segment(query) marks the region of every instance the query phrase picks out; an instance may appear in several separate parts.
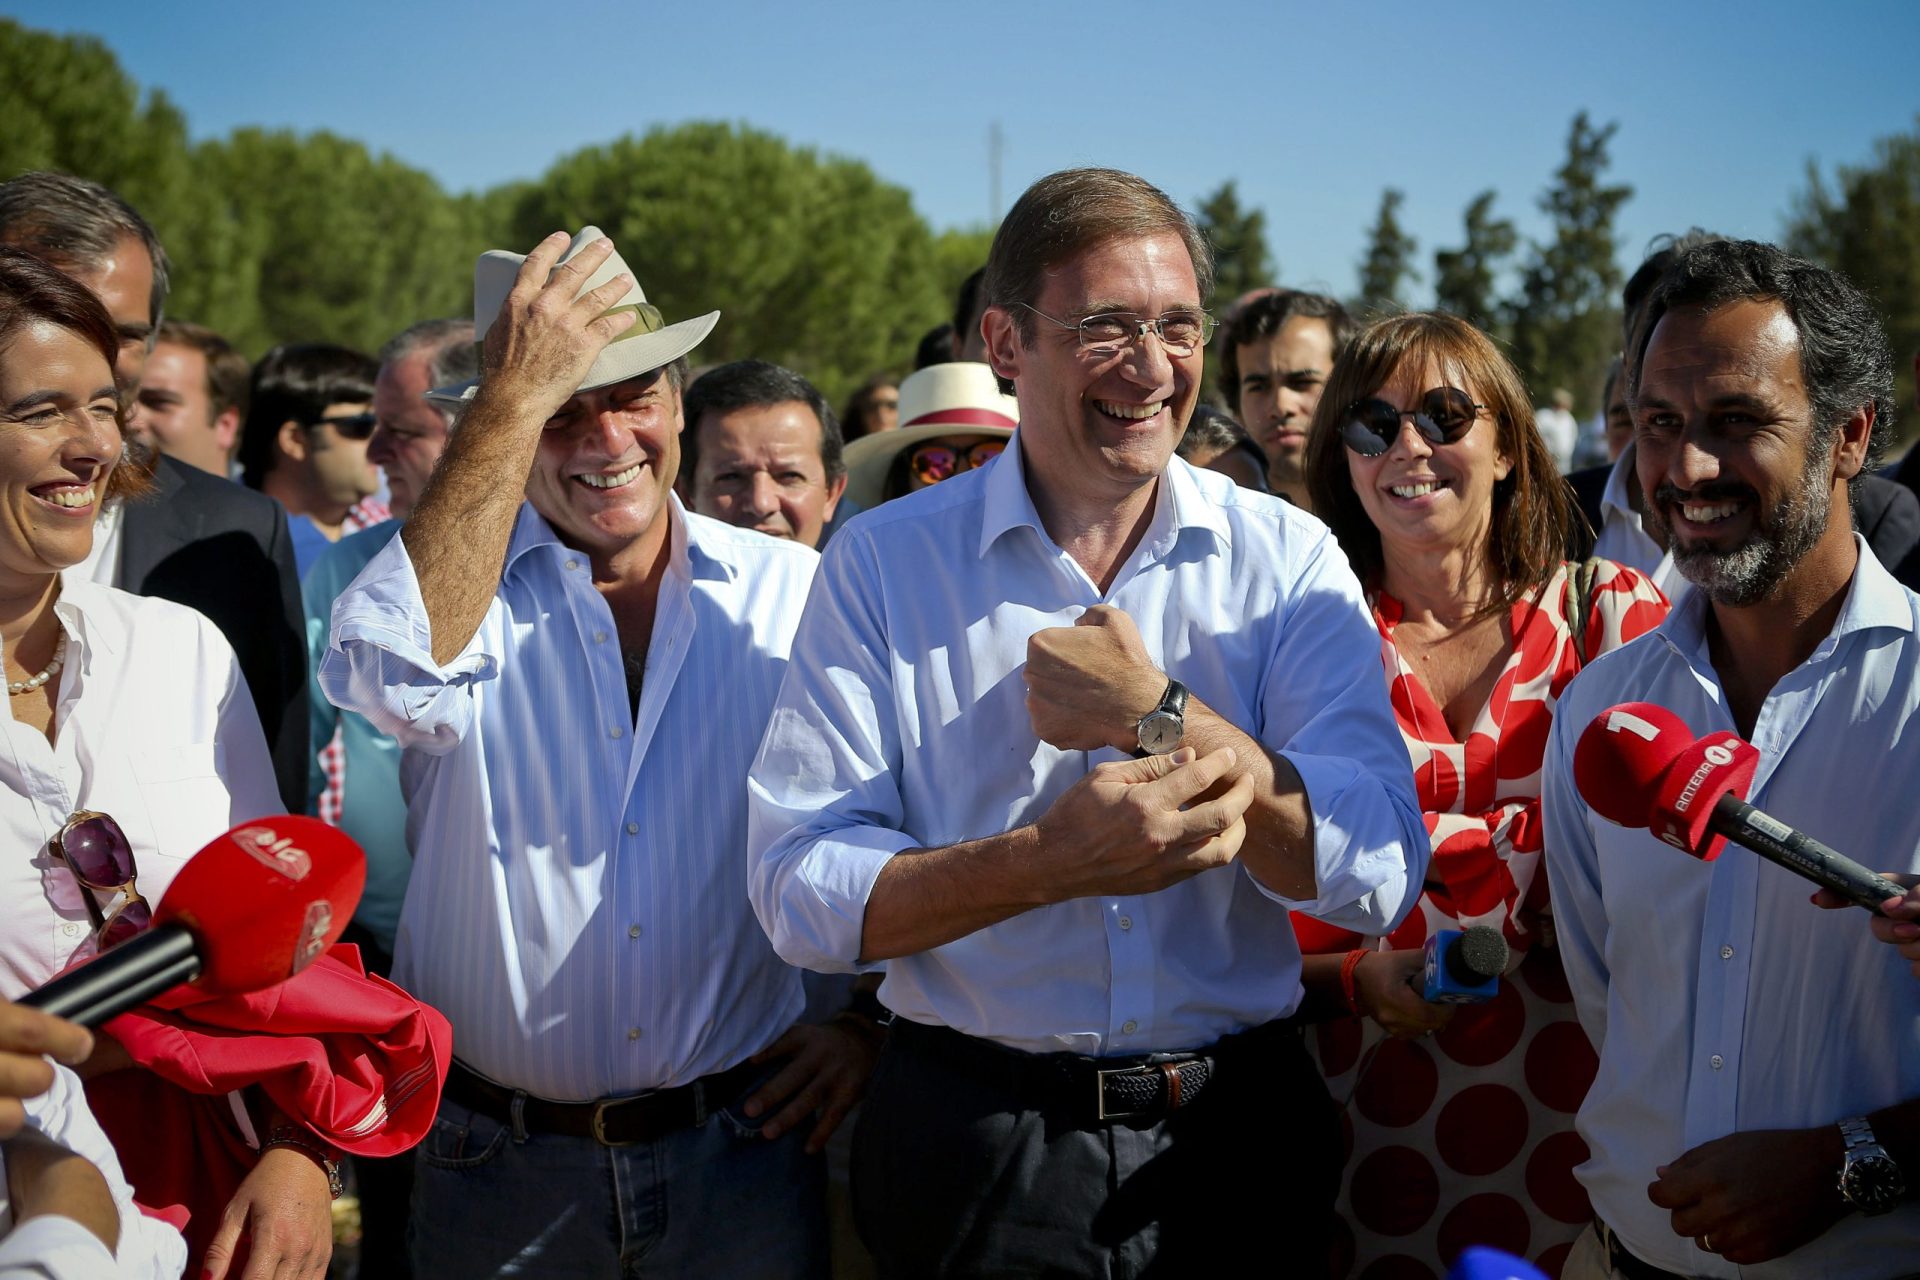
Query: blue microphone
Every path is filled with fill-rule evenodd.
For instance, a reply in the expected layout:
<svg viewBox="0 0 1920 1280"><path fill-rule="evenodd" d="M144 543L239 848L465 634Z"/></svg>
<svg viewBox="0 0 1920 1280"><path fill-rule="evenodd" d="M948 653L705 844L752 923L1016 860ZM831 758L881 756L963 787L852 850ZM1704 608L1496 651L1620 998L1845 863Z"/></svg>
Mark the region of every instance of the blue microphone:
<svg viewBox="0 0 1920 1280"><path fill-rule="evenodd" d="M1499 977L1509 962L1509 947L1498 929L1478 924L1465 930L1440 930L1427 938L1422 996L1429 1003L1468 1004L1490 1001L1499 991Z"/></svg>
<svg viewBox="0 0 1920 1280"><path fill-rule="evenodd" d="M1464 1250L1448 1274L1448 1280L1548 1280L1544 1273L1523 1259L1496 1249L1475 1245Z"/></svg>

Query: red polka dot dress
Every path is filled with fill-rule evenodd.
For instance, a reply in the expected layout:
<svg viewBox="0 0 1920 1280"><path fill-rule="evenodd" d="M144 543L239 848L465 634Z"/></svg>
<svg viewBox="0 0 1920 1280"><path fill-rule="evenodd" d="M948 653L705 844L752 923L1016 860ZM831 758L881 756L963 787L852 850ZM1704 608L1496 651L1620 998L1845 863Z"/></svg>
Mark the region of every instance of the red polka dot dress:
<svg viewBox="0 0 1920 1280"><path fill-rule="evenodd" d="M1440 1280L1461 1248L1478 1242L1522 1255L1554 1277L1591 1212L1571 1170L1587 1156L1572 1124L1597 1063L1577 1021L1557 954L1543 939L1548 883L1541 863L1540 770L1556 698L1585 662L1659 625L1668 607L1656 586L1632 569L1601 561L1580 653L1565 622L1568 565L1512 609L1513 652L1465 742L1455 740L1442 712L1393 645L1401 604L1383 593L1373 600L1393 706L1410 754L1432 849L1426 892L1389 943L1391 949L1417 949L1434 930L1484 924L1502 928L1518 960L1493 1002L1461 1008L1447 1028L1415 1041L1388 1039L1373 1022L1349 1017L1322 1023L1310 1038L1335 1100L1345 1100L1350 1149L1339 1206L1343 1220L1333 1274L1364 1280ZM1303 952L1341 953L1380 942L1295 916Z"/></svg>

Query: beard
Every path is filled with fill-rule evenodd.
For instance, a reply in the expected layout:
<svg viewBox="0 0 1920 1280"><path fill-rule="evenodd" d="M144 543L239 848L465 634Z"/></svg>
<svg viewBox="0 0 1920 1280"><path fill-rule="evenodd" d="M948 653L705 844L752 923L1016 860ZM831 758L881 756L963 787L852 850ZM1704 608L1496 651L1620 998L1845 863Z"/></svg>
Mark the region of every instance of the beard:
<svg viewBox="0 0 1920 1280"><path fill-rule="evenodd" d="M1808 461L1794 489L1773 505L1740 544L1724 552L1704 543L1685 544L1674 538L1665 514L1682 502L1744 501L1758 507L1759 495L1750 487L1736 483L1710 483L1685 491L1664 482L1654 491L1647 515L1659 538L1671 548L1677 570L1716 604L1739 607L1752 605L1764 599L1820 540L1826 531L1832 508L1831 483L1824 474L1825 451L1808 448Z"/></svg>

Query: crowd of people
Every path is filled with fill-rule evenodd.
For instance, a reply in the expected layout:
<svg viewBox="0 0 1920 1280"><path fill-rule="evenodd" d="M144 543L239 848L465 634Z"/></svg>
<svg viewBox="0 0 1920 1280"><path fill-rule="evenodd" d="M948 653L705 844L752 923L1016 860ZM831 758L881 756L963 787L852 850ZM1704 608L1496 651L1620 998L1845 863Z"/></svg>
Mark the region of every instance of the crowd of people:
<svg viewBox="0 0 1920 1280"><path fill-rule="evenodd" d="M1747 799L1910 885L1920 883L1920 811L1898 800L1920 763L1920 466L1891 469L1893 355L1866 296L1838 274L1764 244L1693 232L1661 243L1626 287L1622 344L1585 446L1563 390L1544 408L1490 335L1440 312L1359 321L1332 297L1274 286L1210 309L1212 254L1189 217L1141 177L1079 168L1030 186L904 377L876 374L837 412L800 369L694 362L722 315L663 316L632 266L649 255L589 227L477 260L471 317L421 317L373 355L322 342L281 345L251 364L216 332L166 314L169 259L140 213L92 181L36 172L0 184L0 622L11 716L0 723L0 816L15 832L0 963L7 1002L138 933L189 856L239 822L312 812L365 849L366 885L341 947L260 998L162 999L88 1031L0 1001L1 1276L323 1276L336 1196L360 1202L359 1276L1279 1276L1438 1280L1474 1244L1561 1278L1920 1276L1920 887L1867 913L1742 850L1703 860L1597 814L1575 762L1585 730L1643 702L1758 751ZM1505 966L1466 1002L1442 998L1449 949L1473 933L1504 942ZM1211 357L1224 403L1202 402Z"/></svg>

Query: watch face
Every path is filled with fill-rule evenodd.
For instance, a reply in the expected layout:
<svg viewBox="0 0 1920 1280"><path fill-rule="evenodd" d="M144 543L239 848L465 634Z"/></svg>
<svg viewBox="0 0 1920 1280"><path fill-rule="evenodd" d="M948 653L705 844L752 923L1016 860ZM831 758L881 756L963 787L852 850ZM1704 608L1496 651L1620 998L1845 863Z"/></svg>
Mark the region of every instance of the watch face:
<svg viewBox="0 0 1920 1280"><path fill-rule="evenodd" d="M1183 720L1163 711L1156 711L1141 720L1138 733L1140 745L1150 753L1159 754L1174 750L1179 746L1183 731Z"/></svg>
<svg viewBox="0 0 1920 1280"><path fill-rule="evenodd" d="M1845 1166L1841 1180L1842 1192L1851 1203L1868 1213L1884 1212L1895 1206L1905 1194L1905 1182L1899 1168L1891 1158L1882 1153L1869 1153L1851 1158Z"/></svg>

